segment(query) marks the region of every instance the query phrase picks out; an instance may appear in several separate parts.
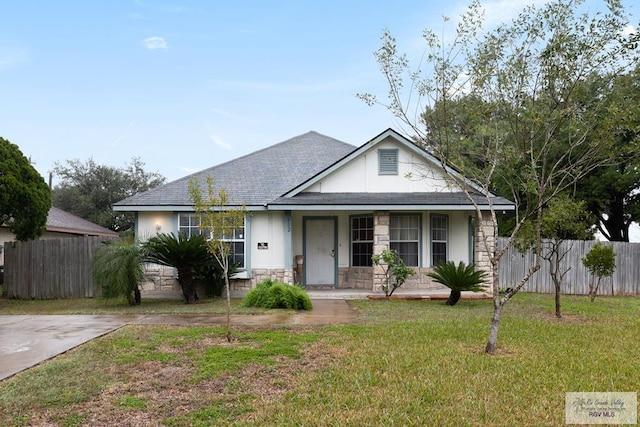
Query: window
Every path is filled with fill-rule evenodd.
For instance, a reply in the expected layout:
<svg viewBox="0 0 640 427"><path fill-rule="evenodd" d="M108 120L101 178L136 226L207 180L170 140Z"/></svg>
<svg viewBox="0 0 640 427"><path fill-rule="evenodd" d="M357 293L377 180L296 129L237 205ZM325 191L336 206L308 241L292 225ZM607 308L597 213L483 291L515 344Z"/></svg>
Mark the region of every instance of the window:
<svg viewBox="0 0 640 427"><path fill-rule="evenodd" d="M390 215L390 249L396 250L403 261L408 266L415 267L419 266L420 227L420 215Z"/></svg>
<svg viewBox="0 0 640 427"><path fill-rule="evenodd" d="M203 230L200 229L200 221L198 216L193 214L179 214L179 220L178 233L183 234L187 237L190 237L194 235L198 235L203 234Z"/></svg>
<svg viewBox="0 0 640 427"><path fill-rule="evenodd" d="M244 227L233 229L232 234L227 236L223 236L221 240L229 243L231 247L231 257L232 263L238 263L239 268L244 268L245 264L245 255L244 251L245 247L245 238Z"/></svg>
<svg viewBox="0 0 640 427"><path fill-rule="evenodd" d="M373 220L373 216L355 216L351 218L351 265L355 267L364 266L372 266L373 244L373 237L374 233Z"/></svg>
<svg viewBox="0 0 640 427"><path fill-rule="evenodd" d="M221 240L227 242L231 245L232 255L231 255L233 263L239 262L239 268L245 268L245 232L244 227L234 229L232 234L223 236ZM179 216L179 221L178 232L190 237L194 235L204 234L209 235L208 231L200 229L200 222L198 216L195 214L181 214Z"/></svg>
<svg viewBox="0 0 640 427"><path fill-rule="evenodd" d="M378 149L379 175L398 175L398 149Z"/></svg>
<svg viewBox="0 0 640 427"><path fill-rule="evenodd" d="M448 228L448 217L445 215L432 214L431 219L431 232L432 266L434 266L441 262L447 262Z"/></svg>

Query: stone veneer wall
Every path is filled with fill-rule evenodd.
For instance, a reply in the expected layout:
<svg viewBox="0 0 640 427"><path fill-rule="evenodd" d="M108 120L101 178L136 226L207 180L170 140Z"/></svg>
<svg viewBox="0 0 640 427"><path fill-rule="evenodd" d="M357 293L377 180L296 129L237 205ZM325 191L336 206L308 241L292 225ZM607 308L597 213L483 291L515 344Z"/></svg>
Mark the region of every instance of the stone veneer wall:
<svg viewBox="0 0 640 427"><path fill-rule="evenodd" d="M153 264L145 264L145 278L141 286L141 292L181 292L177 279L174 268ZM294 284L294 271L291 269L253 269L251 279L239 279L230 281L232 293L242 294L253 288L259 283L268 278L290 284Z"/></svg>
<svg viewBox="0 0 640 427"><path fill-rule="evenodd" d="M345 289L363 289L372 290L373 286L373 267L340 267L338 274L338 288Z"/></svg>
<svg viewBox="0 0 640 427"><path fill-rule="evenodd" d="M488 273L487 282L487 292L492 292L493 279L492 268L490 258L490 254L495 253L496 237L496 229L492 220L490 212L483 212L482 219L477 221L474 253L475 259L475 264L478 269L486 271ZM486 245L484 240L482 239L486 239Z"/></svg>
<svg viewBox="0 0 640 427"><path fill-rule="evenodd" d="M374 284L374 267L343 267L339 269L339 281L338 288L351 289L366 289L375 292L382 292L380 285L377 288ZM426 274L432 270L431 268L414 268L416 275L410 277L402 286L399 290L446 290L449 289L440 284L436 283L429 277Z"/></svg>
<svg viewBox="0 0 640 427"><path fill-rule="evenodd" d="M181 290L178 284L174 268L172 267L164 266L156 264L145 264L144 269L144 280L140 287L142 292L163 291L161 292L179 291Z"/></svg>
<svg viewBox="0 0 640 427"><path fill-rule="evenodd" d="M374 231L373 254L376 255L381 254L384 250L389 248L390 241L389 236L390 217L389 212L377 211L379 212L374 212L373 222L374 220ZM381 291L383 283L385 279L384 270L382 266L378 265L373 267L373 277L372 290L376 292Z"/></svg>

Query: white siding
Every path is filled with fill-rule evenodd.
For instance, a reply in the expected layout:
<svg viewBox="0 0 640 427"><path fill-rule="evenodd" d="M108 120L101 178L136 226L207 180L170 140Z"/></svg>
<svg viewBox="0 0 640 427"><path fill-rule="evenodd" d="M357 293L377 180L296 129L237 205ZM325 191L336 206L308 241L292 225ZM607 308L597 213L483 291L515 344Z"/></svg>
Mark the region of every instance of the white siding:
<svg viewBox="0 0 640 427"><path fill-rule="evenodd" d="M174 219L177 221L174 214L170 212L139 212L137 222L137 238L143 241L159 233L177 233L177 223L174 223Z"/></svg>
<svg viewBox="0 0 640 427"><path fill-rule="evenodd" d="M418 156L403 145L398 143L393 138L388 138L349 163L312 186L306 191L313 192L333 193L342 192L369 192L373 193L388 192L416 192L453 191L438 168L429 166ZM378 149L390 149L399 149L398 158L398 175L378 175Z"/></svg>
<svg viewBox="0 0 640 427"><path fill-rule="evenodd" d="M280 212L256 212L251 214L250 218L251 224L251 236L250 243L251 247L247 251L247 256L250 252L251 262L251 268L266 269L291 268L291 262L285 262L285 226L284 213ZM267 243L267 249L258 249L258 243Z"/></svg>

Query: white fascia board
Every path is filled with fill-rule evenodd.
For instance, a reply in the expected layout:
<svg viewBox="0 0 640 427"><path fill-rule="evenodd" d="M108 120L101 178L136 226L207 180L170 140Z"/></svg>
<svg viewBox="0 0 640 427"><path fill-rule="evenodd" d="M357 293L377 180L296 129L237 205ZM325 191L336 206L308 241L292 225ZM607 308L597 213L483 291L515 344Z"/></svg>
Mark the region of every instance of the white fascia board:
<svg viewBox="0 0 640 427"><path fill-rule="evenodd" d="M132 205L130 206L113 206L113 211L130 212L194 212L194 206L147 206L146 205L140 206L136 206ZM267 205L263 206L245 206L245 211L263 211L267 210ZM230 208L235 209L241 209L241 206L230 206Z"/></svg>
<svg viewBox="0 0 640 427"><path fill-rule="evenodd" d="M430 210L467 211L476 209L472 204L467 205L404 205L314 205L269 205L268 209L272 211L282 211L286 210L293 211L302 211L315 210L319 211L358 210L378 210L385 211ZM477 205L483 211L489 211L493 208L496 211L514 211L516 206L510 205Z"/></svg>

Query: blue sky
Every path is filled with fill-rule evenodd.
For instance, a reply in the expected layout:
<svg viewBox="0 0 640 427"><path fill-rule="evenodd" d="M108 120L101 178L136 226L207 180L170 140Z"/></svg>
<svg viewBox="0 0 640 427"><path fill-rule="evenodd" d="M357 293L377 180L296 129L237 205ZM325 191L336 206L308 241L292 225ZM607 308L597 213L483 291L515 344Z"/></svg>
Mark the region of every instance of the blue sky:
<svg viewBox="0 0 640 427"><path fill-rule="evenodd" d="M385 95L387 86L372 54L380 45L380 35L386 27L396 36L401 47L409 51L420 49L420 36L424 28L441 28L443 14L455 18L463 12L470 1L385 1L379 0L357 1L213 1L141 0L76 1L23 0L3 2L0 32L0 135L18 145L46 179L55 161L94 159L97 163L122 167L134 156L141 157L148 171L157 171L172 180L313 130L359 146L388 127L401 128L382 107L368 107L354 96L360 91ZM530 0L483 1L490 23L509 18ZM603 3L593 0L587 2L590 8Z"/></svg>

